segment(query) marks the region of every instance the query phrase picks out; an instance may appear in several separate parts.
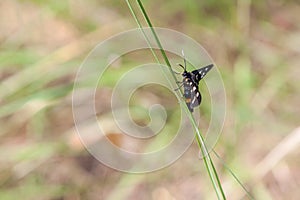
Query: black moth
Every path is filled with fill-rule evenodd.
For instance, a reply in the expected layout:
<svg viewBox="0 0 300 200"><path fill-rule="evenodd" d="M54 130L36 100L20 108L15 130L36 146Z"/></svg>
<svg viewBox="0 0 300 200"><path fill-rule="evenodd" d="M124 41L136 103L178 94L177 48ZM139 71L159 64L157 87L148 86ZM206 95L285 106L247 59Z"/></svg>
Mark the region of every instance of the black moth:
<svg viewBox="0 0 300 200"><path fill-rule="evenodd" d="M180 87L178 89L183 86L184 88L184 96L186 104L190 111L191 112L193 112L195 107L196 107L200 104L202 99L201 94L198 88L199 81L210 71L213 66L213 64L208 65L202 68L189 72L186 71L186 61L184 57L184 66L180 64L177 65L181 66L184 70L182 74L183 78L183 82L182 80Z"/></svg>

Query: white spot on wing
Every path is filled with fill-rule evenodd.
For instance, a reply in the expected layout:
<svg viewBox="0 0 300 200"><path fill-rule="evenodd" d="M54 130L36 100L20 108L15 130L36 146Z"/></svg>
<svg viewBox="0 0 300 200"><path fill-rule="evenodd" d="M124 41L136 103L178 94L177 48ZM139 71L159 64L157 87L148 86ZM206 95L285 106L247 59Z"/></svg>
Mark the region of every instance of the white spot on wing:
<svg viewBox="0 0 300 200"><path fill-rule="evenodd" d="M195 102L196 98L193 98L192 103L193 104Z"/></svg>
<svg viewBox="0 0 300 200"><path fill-rule="evenodd" d="M193 91L196 91L197 88L194 86L193 89Z"/></svg>

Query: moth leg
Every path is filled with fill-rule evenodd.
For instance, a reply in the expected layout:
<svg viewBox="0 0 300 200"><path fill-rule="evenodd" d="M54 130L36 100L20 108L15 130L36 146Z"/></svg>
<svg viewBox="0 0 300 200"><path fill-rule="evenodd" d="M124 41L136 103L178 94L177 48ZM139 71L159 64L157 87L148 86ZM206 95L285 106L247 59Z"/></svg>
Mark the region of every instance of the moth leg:
<svg viewBox="0 0 300 200"><path fill-rule="evenodd" d="M185 68L182 64L178 63L176 64L181 67L185 70Z"/></svg>
<svg viewBox="0 0 300 200"><path fill-rule="evenodd" d="M177 72L173 70L172 69L173 73L174 73L178 75L181 75L181 73Z"/></svg>
<svg viewBox="0 0 300 200"><path fill-rule="evenodd" d="M174 91L178 91L183 85L183 84L178 87L179 88L174 89Z"/></svg>
<svg viewBox="0 0 300 200"><path fill-rule="evenodd" d="M183 85L183 82L178 82L176 83L180 83L179 87L173 90L175 91L179 90Z"/></svg>

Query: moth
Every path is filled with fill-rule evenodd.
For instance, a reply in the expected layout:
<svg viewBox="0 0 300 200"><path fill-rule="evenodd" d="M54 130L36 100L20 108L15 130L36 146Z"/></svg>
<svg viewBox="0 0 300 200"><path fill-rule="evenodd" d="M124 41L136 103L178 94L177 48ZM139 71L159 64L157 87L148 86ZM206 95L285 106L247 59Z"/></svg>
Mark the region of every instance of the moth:
<svg viewBox="0 0 300 200"><path fill-rule="evenodd" d="M183 73L181 74L183 78L182 82L178 82L182 85L178 88L176 90L181 88L183 85L184 91L184 95L185 101L190 112L193 112L195 107L199 106L201 102L202 98L201 94L198 87L199 83L200 80L210 71L213 66L213 64L208 65L202 68L188 72L186 69L186 60L184 57L184 66L181 64L177 64L184 69Z"/></svg>

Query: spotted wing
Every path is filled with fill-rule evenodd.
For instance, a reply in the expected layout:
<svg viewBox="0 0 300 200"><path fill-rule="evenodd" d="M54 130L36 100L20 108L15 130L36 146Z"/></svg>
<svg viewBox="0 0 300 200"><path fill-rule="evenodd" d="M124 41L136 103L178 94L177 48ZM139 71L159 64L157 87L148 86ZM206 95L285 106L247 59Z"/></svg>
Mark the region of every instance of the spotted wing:
<svg viewBox="0 0 300 200"><path fill-rule="evenodd" d="M193 71L191 72L193 81L198 84L201 79L210 71L213 66L213 64L211 64L209 65L204 67Z"/></svg>
<svg viewBox="0 0 300 200"><path fill-rule="evenodd" d="M200 105L202 99L201 96L200 92L197 85L195 85L191 90L191 107L193 107L193 108L198 106L199 105Z"/></svg>
<svg viewBox="0 0 300 200"><path fill-rule="evenodd" d="M199 104L200 105L202 98L198 88L198 85L193 82L191 80L185 84L184 85L184 95L186 103L190 111L193 112L195 106L196 108Z"/></svg>

